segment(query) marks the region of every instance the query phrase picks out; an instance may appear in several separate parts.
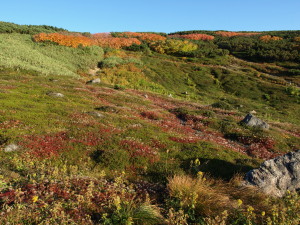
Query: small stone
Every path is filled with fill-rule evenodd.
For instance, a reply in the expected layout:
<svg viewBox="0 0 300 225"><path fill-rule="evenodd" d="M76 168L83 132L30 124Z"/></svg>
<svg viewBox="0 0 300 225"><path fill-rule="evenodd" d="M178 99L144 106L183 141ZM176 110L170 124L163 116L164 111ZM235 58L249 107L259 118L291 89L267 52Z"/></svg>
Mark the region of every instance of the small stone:
<svg viewBox="0 0 300 225"><path fill-rule="evenodd" d="M61 93L53 92L48 92L47 95L53 97L57 97L61 98L65 96Z"/></svg>
<svg viewBox="0 0 300 225"><path fill-rule="evenodd" d="M95 78L97 79L92 79L92 80L85 82L88 84L92 84L101 83L101 82L100 78Z"/></svg>
<svg viewBox="0 0 300 225"><path fill-rule="evenodd" d="M20 147L18 145L14 144L10 144L8 145L4 148L4 152L10 152L17 151Z"/></svg>
<svg viewBox="0 0 300 225"><path fill-rule="evenodd" d="M104 115L98 112L92 111L86 113L92 116L100 118L100 117L104 117Z"/></svg>

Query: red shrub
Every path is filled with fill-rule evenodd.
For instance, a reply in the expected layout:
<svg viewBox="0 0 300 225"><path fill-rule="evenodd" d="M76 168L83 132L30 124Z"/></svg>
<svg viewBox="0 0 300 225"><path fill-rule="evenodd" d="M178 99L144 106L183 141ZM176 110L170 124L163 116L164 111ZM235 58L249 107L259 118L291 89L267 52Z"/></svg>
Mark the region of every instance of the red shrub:
<svg viewBox="0 0 300 225"><path fill-rule="evenodd" d="M26 136L24 140L21 144L25 148L29 149L32 154L37 157L48 158L53 156L57 156L60 152L69 148L68 143L69 138L67 134L64 132L60 132L55 134L40 135L40 136L36 135Z"/></svg>

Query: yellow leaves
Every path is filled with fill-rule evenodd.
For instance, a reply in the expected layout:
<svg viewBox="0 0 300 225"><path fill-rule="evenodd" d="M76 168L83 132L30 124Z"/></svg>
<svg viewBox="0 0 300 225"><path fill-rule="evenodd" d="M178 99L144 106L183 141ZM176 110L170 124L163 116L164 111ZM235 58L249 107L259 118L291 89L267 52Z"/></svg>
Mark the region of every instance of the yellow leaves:
<svg viewBox="0 0 300 225"><path fill-rule="evenodd" d="M153 50L159 53L164 54L170 54L182 51L185 52L193 51L197 49L198 47L197 45L186 40L184 40L186 41L169 39L164 41L159 41L151 43L150 46Z"/></svg>
<svg viewBox="0 0 300 225"><path fill-rule="evenodd" d="M33 203L37 202L39 198L38 196L33 196L32 199Z"/></svg>

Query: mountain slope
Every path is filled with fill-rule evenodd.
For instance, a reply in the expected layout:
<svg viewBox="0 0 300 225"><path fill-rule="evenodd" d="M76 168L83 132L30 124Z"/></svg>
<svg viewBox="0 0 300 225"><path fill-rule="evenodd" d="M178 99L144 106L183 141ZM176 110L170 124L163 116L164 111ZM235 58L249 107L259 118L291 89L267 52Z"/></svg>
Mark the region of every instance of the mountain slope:
<svg viewBox="0 0 300 225"><path fill-rule="evenodd" d="M300 138L298 70L300 64L296 61L276 61L268 62L260 58L256 63L232 52L236 50L234 46L227 51L221 48L221 42L233 42L249 39L234 37L221 37L215 32L202 32L215 37L208 41L190 41L199 48L190 52L171 51L187 42L162 34L115 33L113 38L98 34L96 40L102 43L106 41L125 41L129 38L137 38L142 44L113 48L93 46L73 48L59 45L50 41L36 42L29 34L37 34L30 29L23 35L16 24L13 32L0 33L0 163L0 208L2 212L1 224L37 224L44 223L55 224L219 224L264 224L270 220L274 223L286 221L297 225L299 208L299 196L292 194L283 199L276 199L265 196L257 190L241 186L243 174L253 168L257 168L262 161L300 148ZM248 112L253 110L257 112L256 116L270 124L270 130L264 130L248 127L240 122ZM165 54L158 53L155 49L160 44L173 53ZM295 42L290 32L284 33L290 44ZM68 38L84 34L64 31ZM101 83L87 82L100 77ZM254 37L249 41L258 43L258 38ZM158 38L154 49L153 38ZM274 217L274 212L281 216Z"/></svg>

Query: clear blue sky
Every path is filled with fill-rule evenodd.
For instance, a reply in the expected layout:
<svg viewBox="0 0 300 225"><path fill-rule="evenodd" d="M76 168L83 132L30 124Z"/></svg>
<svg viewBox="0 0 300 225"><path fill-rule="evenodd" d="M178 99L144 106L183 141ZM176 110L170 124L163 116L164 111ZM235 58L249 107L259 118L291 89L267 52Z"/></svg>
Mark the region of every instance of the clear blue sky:
<svg viewBox="0 0 300 225"><path fill-rule="evenodd" d="M243 31L284 30L300 30L300 0L147 0L111 0L109 1L99 0L3 0L0 5L0 21L11 22L19 24L46 25L50 25L64 28L72 31L89 32L94 33L98 32L121 31L143 31L172 32L186 30L220 30Z"/></svg>

